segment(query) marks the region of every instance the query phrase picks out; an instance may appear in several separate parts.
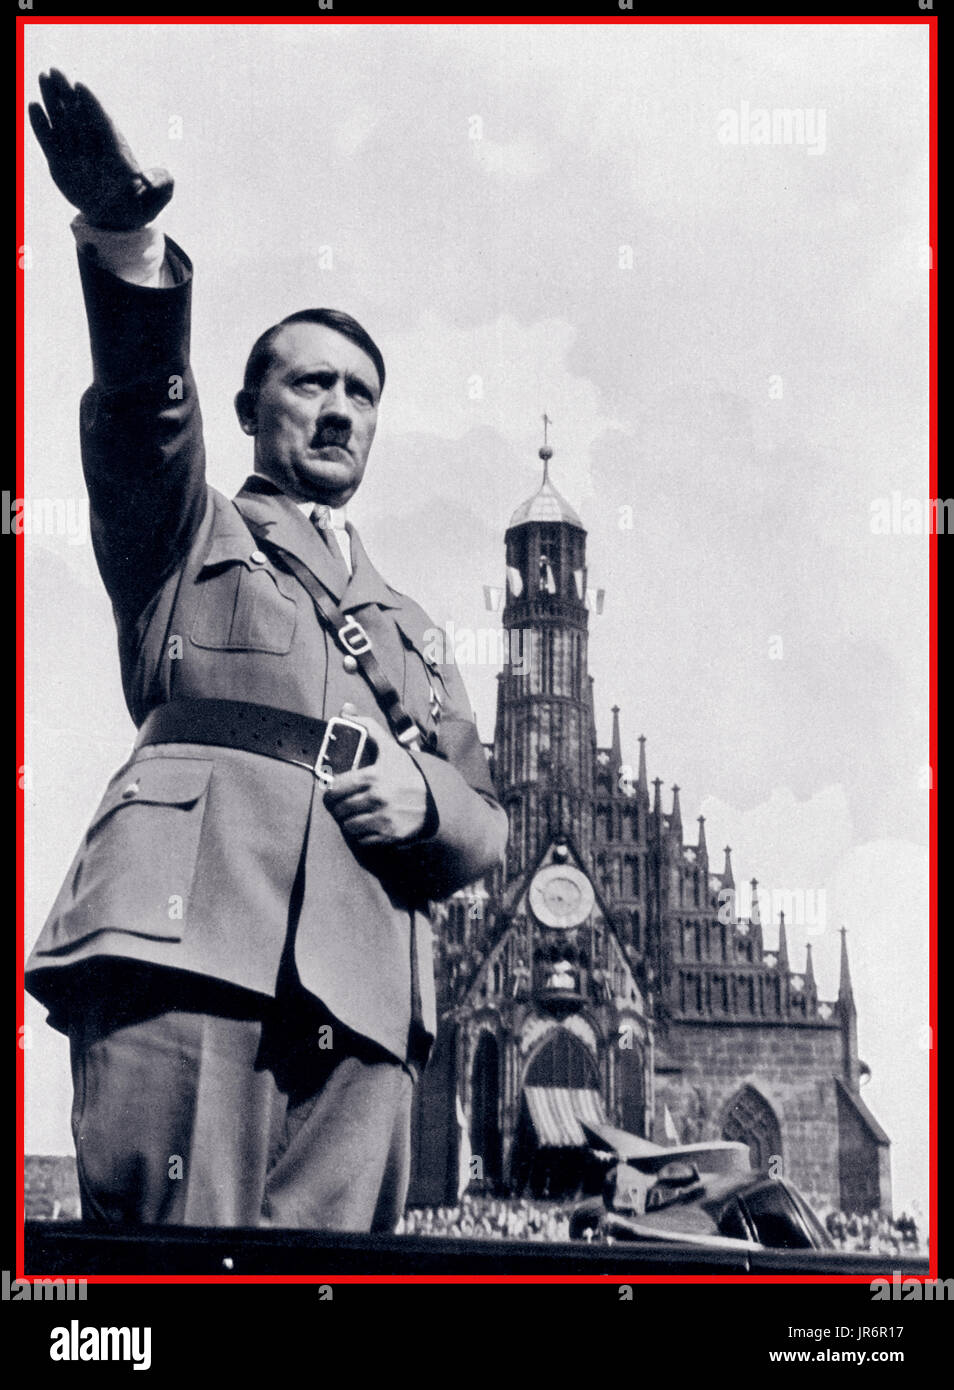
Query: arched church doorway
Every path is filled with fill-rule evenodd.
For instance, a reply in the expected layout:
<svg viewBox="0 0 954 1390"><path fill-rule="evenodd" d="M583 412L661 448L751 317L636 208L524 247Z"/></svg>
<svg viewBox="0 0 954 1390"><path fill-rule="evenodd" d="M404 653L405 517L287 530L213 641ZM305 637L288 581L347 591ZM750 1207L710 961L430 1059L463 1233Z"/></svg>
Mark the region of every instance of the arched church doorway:
<svg viewBox="0 0 954 1390"><path fill-rule="evenodd" d="M772 1107L752 1086L745 1086L735 1096L727 1109L722 1134L723 1139L745 1142L749 1148L752 1166L755 1171L763 1171L767 1169L772 1158L781 1159L781 1137L779 1124Z"/></svg>
<svg viewBox="0 0 954 1390"><path fill-rule="evenodd" d="M525 1074L511 1172L514 1188L542 1200L564 1200L587 1189L593 1173L592 1145L580 1123L605 1124L598 1063L580 1039L564 1027L555 1028L532 1058Z"/></svg>
<svg viewBox="0 0 954 1390"><path fill-rule="evenodd" d="M557 1028L535 1055L528 1069L524 1082L525 1086L549 1086L576 1089L587 1088L599 1090L599 1074L594 1060L585 1045L566 1028Z"/></svg>

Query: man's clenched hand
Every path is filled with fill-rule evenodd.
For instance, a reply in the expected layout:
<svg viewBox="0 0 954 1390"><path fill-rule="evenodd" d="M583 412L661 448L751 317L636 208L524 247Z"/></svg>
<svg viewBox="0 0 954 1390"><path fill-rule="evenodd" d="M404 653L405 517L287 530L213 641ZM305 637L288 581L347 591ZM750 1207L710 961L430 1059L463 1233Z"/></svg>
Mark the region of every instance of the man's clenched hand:
<svg viewBox="0 0 954 1390"><path fill-rule="evenodd" d="M348 704L342 708L342 714L365 726L378 748L377 760L369 766L335 775L333 785L324 795L324 802L350 840L365 846L391 844L413 838L424 827L428 806L428 793L424 777L414 761L385 728L372 717L356 715Z"/></svg>
<svg viewBox="0 0 954 1390"><path fill-rule="evenodd" d="M30 123L46 157L54 182L69 202L79 209L92 225L119 230L130 230L142 227L155 218L172 198L173 181L166 169L154 169L144 172L124 139L91 91L81 84L72 85L60 71L53 69L38 79L44 104L29 104Z"/></svg>

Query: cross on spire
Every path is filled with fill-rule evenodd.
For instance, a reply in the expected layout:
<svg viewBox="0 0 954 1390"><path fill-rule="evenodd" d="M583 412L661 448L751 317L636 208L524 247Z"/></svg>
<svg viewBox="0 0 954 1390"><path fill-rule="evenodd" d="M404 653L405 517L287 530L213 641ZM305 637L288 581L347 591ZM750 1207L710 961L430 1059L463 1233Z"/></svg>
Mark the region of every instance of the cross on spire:
<svg viewBox="0 0 954 1390"><path fill-rule="evenodd" d="M544 444L538 452L544 464L544 483L548 478L548 461L552 457L553 451L548 442L548 426L553 423L545 411L542 416L544 431Z"/></svg>

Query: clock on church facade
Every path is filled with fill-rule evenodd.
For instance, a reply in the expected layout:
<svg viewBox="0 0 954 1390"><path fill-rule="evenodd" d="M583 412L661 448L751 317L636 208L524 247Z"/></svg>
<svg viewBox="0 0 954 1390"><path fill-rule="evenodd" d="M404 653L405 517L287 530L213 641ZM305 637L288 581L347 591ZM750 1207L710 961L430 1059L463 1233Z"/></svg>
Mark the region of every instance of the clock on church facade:
<svg viewBox="0 0 954 1390"><path fill-rule="evenodd" d="M724 910L736 890L729 848L718 871L710 863L703 817L692 845L684 841L678 786L665 810L659 779L648 781L646 740L639 737L635 773L623 757L619 708L613 707L610 745L597 745L593 682L588 669L589 616L604 600L589 582L584 524L548 476L552 450L544 443L542 485L512 515L505 534L503 626L531 659L501 668L491 761L496 789L509 817L510 835L505 868L435 909L435 957L440 1030L415 1100L411 1204L451 1202L469 1184L482 1190L565 1197L585 1184L594 1126L620 1129L662 1143L741 1138L759 1167L774 1160L814 1202L853 1210L890 1209L889 1140L861 1098L855 1010L844 937L838 999L819 1000L809 950L804 968L795 972L789 959L784 918L762 928L755 882L751 916L743 920Z"/></svg>

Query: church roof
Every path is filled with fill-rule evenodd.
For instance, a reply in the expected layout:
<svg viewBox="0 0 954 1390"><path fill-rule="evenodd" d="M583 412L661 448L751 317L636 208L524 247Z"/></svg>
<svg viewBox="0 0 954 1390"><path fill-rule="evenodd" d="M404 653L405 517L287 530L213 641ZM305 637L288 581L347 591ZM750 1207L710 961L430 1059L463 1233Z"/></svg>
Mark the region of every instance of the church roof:
<svg viewBox="0 0 954 1390"><path fill-rule="evenodd" d="M876 1143L880 1145L889 1145L891 1140L860 1096L854 1093L847 1087L839 1076L835 1075L834 1079L839 1093L845 1101L855 1109L862 1122L868 1129Z"/></svg>
<svg viewBox="0 0 954 1390"><path fill-rule="evenodd" d="M507 530L529 523L565 523L576 527L581 530L585 529L577 513L549 480L548 463L553 451L546 446L538 452L544 463L543 480L538 490L515 510L511 518Z"/></svg>

